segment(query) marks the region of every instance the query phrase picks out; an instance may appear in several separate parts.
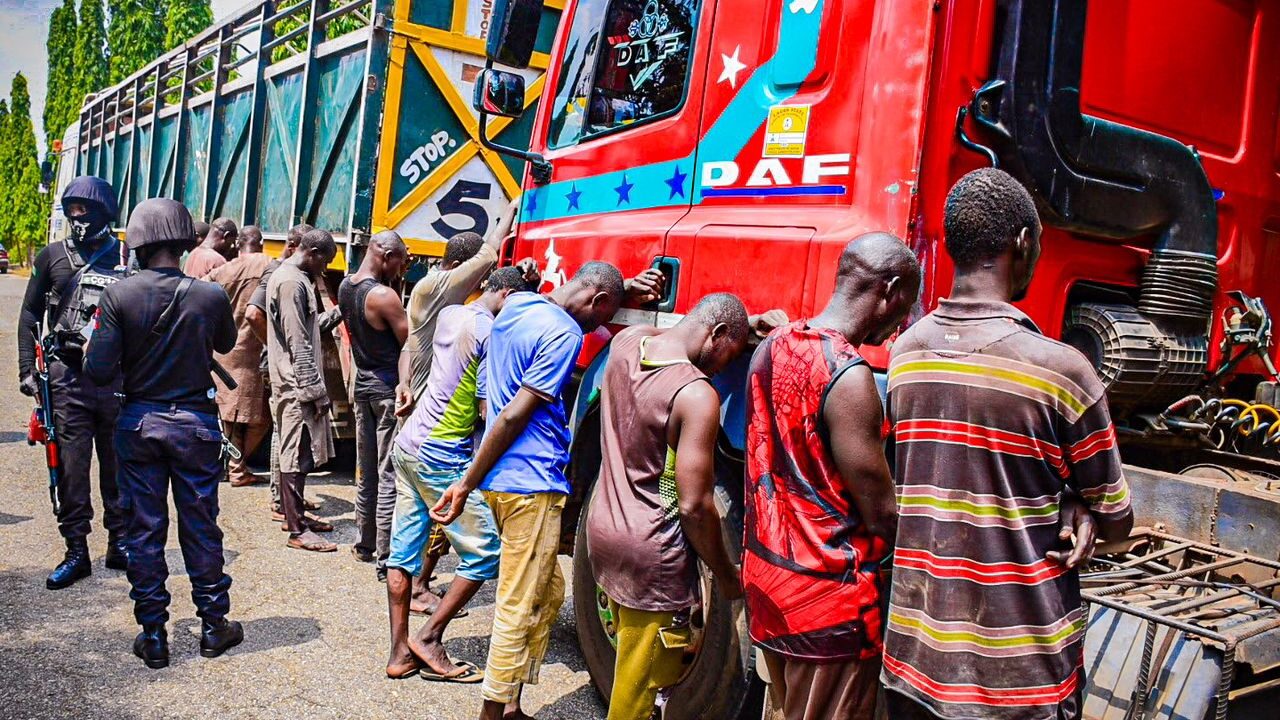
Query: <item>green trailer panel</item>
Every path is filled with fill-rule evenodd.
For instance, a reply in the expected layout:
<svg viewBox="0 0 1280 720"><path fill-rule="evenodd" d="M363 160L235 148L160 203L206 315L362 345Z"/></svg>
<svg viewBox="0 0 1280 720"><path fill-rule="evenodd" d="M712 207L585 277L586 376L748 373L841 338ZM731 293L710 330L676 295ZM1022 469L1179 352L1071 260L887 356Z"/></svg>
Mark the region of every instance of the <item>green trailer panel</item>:
<svg viewBox="0 0 1280 720"><path fill-rule="evenodd" d="M266 120L264 131L260 182L256 216L259 224L267 233L283 233L294 223L292 210L293 180L293 169L297 152L296 140L301 119L299 109L301 105L302 70L278 76L266 81Z"/></svg>
<svg viewBox="0 0 1280 720"><path fill-rule="evenodd" d="M224 216L261 227L269 240L279 240L294 223L306 222L332 231L341 241L340 266L367 235L386 229L398 230L418 256L439 256L448 237L465 230L484 232L519 189L525 164L480 146L476 114L470 107L475 78L485 64L484 47L493 9L491 0L258 0L94 98L82 110L76 149L78 170L107 177L122 195L122 226L131 207L153 195L180 199L198 220ZM546 0L532 62L524 71L529 109L538 101L564 0ZM500 119L490 124L490 134L504 144L525 147L534 120L531 111L519 120Z"/></svg>

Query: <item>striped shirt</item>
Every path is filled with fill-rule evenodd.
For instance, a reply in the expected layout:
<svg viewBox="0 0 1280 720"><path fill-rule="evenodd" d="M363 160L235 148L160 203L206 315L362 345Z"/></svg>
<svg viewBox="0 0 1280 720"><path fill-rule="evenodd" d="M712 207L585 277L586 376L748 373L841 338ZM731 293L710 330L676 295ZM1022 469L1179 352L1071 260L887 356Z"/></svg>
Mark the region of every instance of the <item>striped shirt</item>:
<svg viewBox="0 0 1280 720"><path fill-rule="evenodd" d="M1083 618L1077 573L1045 559L1047 551L1059 549L1059 504L1064 490L1079 495L1101 519L1121 519L1131 511L1103 386L1085 358L1071 347L1044 337L1026 315L1008 304L943 300L937 310L917 323L895 343L889 373L889 402L895 440L900 520L885 643L883 679L887 687L920 702L941 718L990 718L996 720L1055 720L1080 714Z"/></svg>

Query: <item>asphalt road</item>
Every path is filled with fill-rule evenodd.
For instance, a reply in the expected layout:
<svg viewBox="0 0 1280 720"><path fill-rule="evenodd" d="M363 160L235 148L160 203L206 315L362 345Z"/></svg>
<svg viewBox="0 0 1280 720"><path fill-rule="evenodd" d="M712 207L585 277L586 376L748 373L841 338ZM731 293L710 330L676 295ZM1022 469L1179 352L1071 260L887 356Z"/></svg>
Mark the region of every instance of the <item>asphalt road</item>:
<svg viewBox="0 0 1280 720"><path fill-rule="evenodd" d="M267 487L231 488L223 483L220 494L228 573L233 577L231 617L245 622L246 642L219 659L207 660L198 656L198 626L176 537L176 520L172 522L167 554L171 575L170 668L147 670L129 649L136 632L125 574L102 567L105 535L98 519L90 539L94 576L60 592L45 590L44 576L60 560L63 548L48 502L42 448L26 446L25 431L32 403L17 390L15 329L25 279L4 274L0 279L0 519L0 719L65 718L127 720L149 718L419 718L423 720L475 719L480 701L478 686L428 683L416 678L390 682L384 675L388 637L384 586L375 580L372 567L355 562L348 549L354 539L353 488L349 471L314 478L308 483L309 497L324 502L320 514L335 521L339 553L317 556L285 548L285 535L269 520ZM544 720L602 718L604 713L579 653L573 628L571 600L565 601L539 685L525 688L525 710ZM453 656L484 666L492 617L493 592L490 584L472 601L470 616L453 622L445 643ZM452 557L443 561L437 587L451 579ZM102 508L95 488L94 509Z"/></svg>

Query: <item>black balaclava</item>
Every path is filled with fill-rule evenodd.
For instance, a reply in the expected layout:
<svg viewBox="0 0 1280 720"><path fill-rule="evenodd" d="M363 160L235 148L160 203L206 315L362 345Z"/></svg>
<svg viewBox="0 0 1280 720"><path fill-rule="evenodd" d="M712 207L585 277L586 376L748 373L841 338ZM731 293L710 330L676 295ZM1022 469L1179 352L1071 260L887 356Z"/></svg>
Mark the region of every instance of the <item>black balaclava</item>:
<svg viewBox="0 0 1280 720"><path fill-rule="evenodd" d="M111 223L116 219L118 212L118 203L115 192L109 183L101 178L90 176L81 176L71 180L62 196L62 206L70 226L70 235L72 243L77 247L90 248L97 247L111 235ZM78 203L86 207L82 214L73 215L69 210L69 205Z"/></svg>

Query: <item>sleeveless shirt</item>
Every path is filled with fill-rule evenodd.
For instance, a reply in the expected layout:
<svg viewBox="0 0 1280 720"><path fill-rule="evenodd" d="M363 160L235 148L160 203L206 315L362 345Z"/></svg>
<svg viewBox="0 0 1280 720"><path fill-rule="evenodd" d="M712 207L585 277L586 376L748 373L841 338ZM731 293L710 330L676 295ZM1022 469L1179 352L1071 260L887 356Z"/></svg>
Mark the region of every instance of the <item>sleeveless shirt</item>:
<svg viewBox="0 0 1280 720"><path fill-rule="evenodd" d="M380 400L393 399L398 381L398 366L401 346L391 328L375 329L367 320L365 314L365 304L368 293L383 285L372 277L354 283L347 277L340 285L338 297L340 311L351 340L353 358L356 369L354 395L355 400Z"/></svg>
<svg viewBox="0 0 1280 720"><path fill-rule="evenodd" d="M674 466L675 453L667 444L667 428L676 394L689 384L707 379L691 362L651 363L644 360L644 344L653 328L635 327L620 332L612 343L602 385L602 465L587 518L587 540L596 581L612 599L631 609L656 612L684 610L697 604L697 562L680 525Z"/></svg>
<svg viewBox="0 0 1280 720"><path fill-rule="evenodd" d="M827 391L843 372L862 362L855 348L834 330L810 328L804 320L776 329L759 347L752 358L748 382L749 406L743 579L751 639L758 645L788 657L811 662L831 662L876 656L880 650L879 563L888 552L885 543L868 531L844 485L830 452L821 413Z"/></svg>

